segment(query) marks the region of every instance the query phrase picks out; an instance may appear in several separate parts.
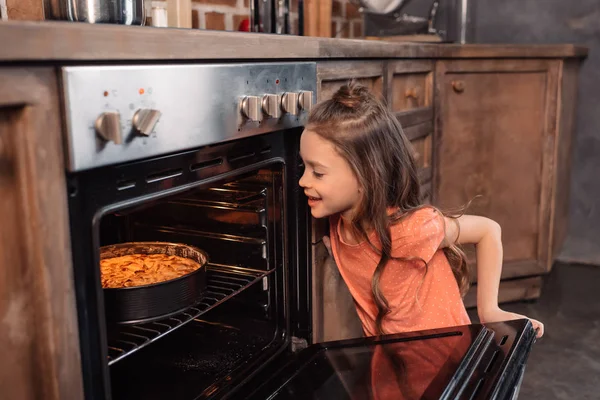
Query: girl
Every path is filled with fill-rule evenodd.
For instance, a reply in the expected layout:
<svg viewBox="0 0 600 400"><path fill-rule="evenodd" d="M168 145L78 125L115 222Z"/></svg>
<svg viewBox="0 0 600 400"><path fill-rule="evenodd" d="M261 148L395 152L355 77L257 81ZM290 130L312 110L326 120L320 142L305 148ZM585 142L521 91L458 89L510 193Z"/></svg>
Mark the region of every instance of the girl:
<svg viewBox="0 0 600 400"><path fill-rule="evenodd" d="M447 217L434 208L421 203L419 182L410 144L393 114L364 87L351 83L339 89L332 99L320 103L313 109L301 138L300 151L306 168L299 182L307 197L314 218L330 217L330 238L324 239L354 299L365 335L370 336L470 324L462 299L468 287L469 277L464 255L455 244L472 243L477 244L477 270L478 280L477 305L479 318L482 323L524 318L520 315L501 310L497 302L502 260L501 229L496 222L483 217L467 215ZM543 323L531 320L539 338L543 335Z"/></svg>

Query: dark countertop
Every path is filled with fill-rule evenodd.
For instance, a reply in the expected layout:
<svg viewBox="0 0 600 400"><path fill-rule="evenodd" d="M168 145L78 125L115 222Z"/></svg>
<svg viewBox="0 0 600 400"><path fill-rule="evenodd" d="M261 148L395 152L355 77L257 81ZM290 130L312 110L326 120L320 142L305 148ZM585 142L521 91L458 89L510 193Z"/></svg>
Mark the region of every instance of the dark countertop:
<svg viewBox="0 0 600 400"><path fill-rule="evenodd" d="M586 47L569 44L547 45L489 45L485 44L469 45L429 43L397 43L377 41L305 37L296 36L201 30L108 25L62 22L28 22L6 21L0 23L0 62L25 62L113 61L176 60L247 60L260 59L299 60L369 58L391 58L404 59L427 58L431 59L446 58L556 58L585 57L588 51Z"/></svg>

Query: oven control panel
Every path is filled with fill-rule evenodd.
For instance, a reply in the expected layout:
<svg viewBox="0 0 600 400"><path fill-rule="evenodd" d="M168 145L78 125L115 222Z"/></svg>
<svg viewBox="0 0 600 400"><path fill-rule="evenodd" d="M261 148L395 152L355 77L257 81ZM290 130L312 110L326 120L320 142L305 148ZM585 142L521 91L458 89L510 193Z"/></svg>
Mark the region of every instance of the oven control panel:
<svg viewBox="0 0 600 400"><path fill-rule="evenodd" d="M181 151L244 137L303 126L316 98L316 62L298 63L269 63L178 65L104 66L88 66L66 67L62 68L62 79L68 150L67 168L74 172Z"/></svg>

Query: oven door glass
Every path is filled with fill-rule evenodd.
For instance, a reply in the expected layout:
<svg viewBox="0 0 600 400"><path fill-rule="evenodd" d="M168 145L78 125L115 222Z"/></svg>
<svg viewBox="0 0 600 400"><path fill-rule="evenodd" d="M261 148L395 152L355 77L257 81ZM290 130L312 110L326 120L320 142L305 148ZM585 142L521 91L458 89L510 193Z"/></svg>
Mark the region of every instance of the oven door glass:
<svg viewBox="0 0 600 400"><path fill-rule="evenodd" d="M511 399L515 398L529 351L534 341L535 333L527 319L502 323L490 324L485 327L479 324L414 333L318 344L303 350L284 366L275 366L252 382L259 382L256 389L248 387L243 391L253 393L247 398L254 399L337 399L341 400L394 399Z"/></svg>

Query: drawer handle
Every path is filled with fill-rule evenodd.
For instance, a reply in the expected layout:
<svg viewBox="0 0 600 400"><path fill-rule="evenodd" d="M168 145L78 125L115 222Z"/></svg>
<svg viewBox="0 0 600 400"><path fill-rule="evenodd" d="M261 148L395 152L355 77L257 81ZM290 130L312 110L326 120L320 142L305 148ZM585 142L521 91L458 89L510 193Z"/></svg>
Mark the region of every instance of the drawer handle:
<svg viewBox="0 0 600 400"><path fill-rule="evenodd" d="M416 87L413 87L415 88L406 89L405 93L405 97L407 98L411 98L418 99L418 92Z"/></svg>
<svg viewBox="0 0 600 400"><path fill-rule="evenodd" d="M465 88L465 83L464 81L456 80L451 82L452 86L455 92L460 93L464 92Z"/></svg>

